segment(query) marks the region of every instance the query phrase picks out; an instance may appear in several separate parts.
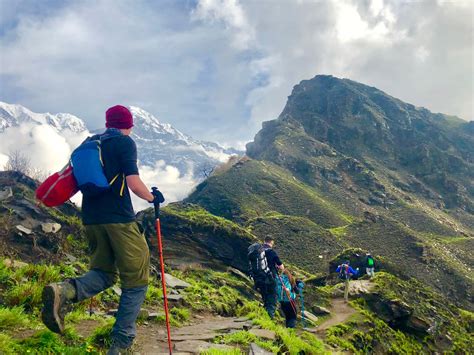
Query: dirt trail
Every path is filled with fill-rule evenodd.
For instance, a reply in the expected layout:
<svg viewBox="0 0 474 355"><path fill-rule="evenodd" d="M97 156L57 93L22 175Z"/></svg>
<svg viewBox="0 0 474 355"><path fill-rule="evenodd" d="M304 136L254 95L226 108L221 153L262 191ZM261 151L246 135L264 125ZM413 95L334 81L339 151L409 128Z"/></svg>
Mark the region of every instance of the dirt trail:
<svg viewBox="0 0 474 355"><path fill-rule="evenodd" d="M317 329L317 333L322 333L332 326L342 323L346 322L356 311L345 302L343 298L336 298L332 299L330 308L331 314L330 318L329 318L321 324L319 326Z"/></svg>
<svg viewBox="0 0 474 355"><path fill-rule="evenodd" d="M322 323L316 328L316 334L324 335L327 329L335 325L346 322L356 311L342 298L333 298L331 301L330 313L330 317ZM370 293L374 285L370 280L354 280L350 282L349 293L351 296L358 295L366 293Z"/></svg>

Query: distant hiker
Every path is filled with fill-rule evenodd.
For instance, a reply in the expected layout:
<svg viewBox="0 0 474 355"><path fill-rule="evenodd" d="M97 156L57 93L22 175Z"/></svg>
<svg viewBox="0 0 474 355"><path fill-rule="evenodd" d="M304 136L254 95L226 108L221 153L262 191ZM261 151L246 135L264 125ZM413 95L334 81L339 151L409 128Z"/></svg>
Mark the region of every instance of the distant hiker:
<svg viewBox="0 0 474 355"><path fill-rule="evenodd" d="M262 296L265 308L271 319L273 319L276 310L277 302L276 282L277 272L278 269L283 270L284 266L276 253L273 249L274 241L272 237L266 237L264 244L255 243L248 248L249 270L250 274L253 279L255 284L255 288L259 291Z"/></svg>
<svg viewBox="0 0 474 355"><path fill-rule="evenodd" d="M277 284L277 291L278 301L280 302L281 308L285 316L287 328L293 328L296 326L297 318L297 307L295 302L297 293L298 292L295 281L290 272L286 268L281 274L277 276L276 282Z"/></svg>
<svg viewBox="0 0 474 355"><path fill-rule="evenodd" d="M114 326L111 333L112 345L107 354L118 354L131 348L136 334L136 320L147 291L149 274L150 254L145 238L139 230L132 204L129 189L137 196L151 203L164 201L161 193L152 194L140 178L137 163L137 151L135 143L130 136L133 125L133 116L125 106L113 106L106 111L106 131L100 135L93 136L91 140L96 142L99 147L100 158L103 165L103 172L111 187L99 193L87 193L83 189L82 218L89 244L90 256L90 271L78 278L47 285L43 291L43 302L42 321L53 332L60 333L64 332L64 317L68 310L70 303L78 302L91 297L112 286L115 282L118 274L120 277L122 292ZM88 173L87 171L74 171L75 174ZM82 150L82 144L76 151Z"/></svg>
<svg viewBox="0 0 474 355"><path fill-rule="evenodd" d="M336 271L339 275L339 278L343 280L344 282L344 298L347 303L348 301L349 289L349 285L350 279L358 274L358 270L354 270L350 265L350 261L345 261L345 262L338 266L336 270Z"/></svg>
<svg viewBox="0 0 474 355"><path fill-rule="evenodd" d="M367 253L366 256L366 271L367 275L371 278L375 275L375 263L374 259L370 253Z"/></svg>

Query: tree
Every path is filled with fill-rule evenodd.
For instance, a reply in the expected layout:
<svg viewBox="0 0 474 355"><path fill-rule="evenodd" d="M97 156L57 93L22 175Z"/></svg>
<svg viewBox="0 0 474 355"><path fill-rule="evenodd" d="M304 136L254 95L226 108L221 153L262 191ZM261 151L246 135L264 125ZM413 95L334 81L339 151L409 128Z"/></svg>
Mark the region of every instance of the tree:
<svg viewBox="0 0 474 355"><path fill-rule="evenodd" d="M8 161L5 166L5 171L17 171L29 176L32 172L31 161L25 154L18 150L12 150L8 155Z"/></svg>

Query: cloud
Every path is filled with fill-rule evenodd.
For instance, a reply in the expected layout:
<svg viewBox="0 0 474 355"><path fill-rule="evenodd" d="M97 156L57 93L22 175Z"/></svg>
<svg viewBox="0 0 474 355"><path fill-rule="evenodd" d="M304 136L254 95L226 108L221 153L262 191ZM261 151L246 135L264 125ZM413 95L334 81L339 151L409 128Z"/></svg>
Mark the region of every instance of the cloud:
<svg viewBox="0 0 474 355"><path fill-rule="evenodd" d="M154 166L140 166L140 177L148 187L158 187L165 197L166 203L179 201L186 197L192 190L196 186L197 182L193 177L192 169L189 169L187 173L183 175L181 175L178 169L170 165L166 165L164 161L161 160L156 162ZM150 207L150 204L143 200L137 197L131 193L134 207L136 211Z"/></svg>
<svg viewBox="0 0 474 355"><path fill-rule="evenodd" d="M253 40L254 42L254 30L248 21L245 13L240 3L236 0L200 0L197 4L196 8L192 13L192 19L211 22L220 21L229 29L235 32L232 34L234 38L232 44L239 50L249 49Z"/></svg>
<svg viewBox="0 0 474 355"><path fill-rule="evenodd" d="M88 132L84 132L80 134L64 131L64 136L58 133L55 129L48 125L40 125L32 123L24 123L19 126L10 127L1 134L0 147L0 154L3 158L13 152L17 151L29 158L31 167L44 173L54 172L60 170L68 161L72 150L83 140L87 137Z"/></svg>
<svg viewBox="0 0 474 355"><path fill-rule="evenodd" d="M3 2L2 16L12 16L14 20L9 21L2 17L0 36L0 78L1 82L0 99L9 102L20 103L36 111L69 112L85 118L90 128L102 127L105 108L118 103L142 107L193 137L232 145L251 139L260 127L262 121L276 118L282 110L294 84L318 74L331 74L356 80L379 88L405 101L436 111L459 115L466 119L473 119L473 32L472 15L474 4L470 1L428 1L404 2L396 0L378 0L278 1L269 6L266 1L202 0L191 2L132 0L62 1L60 7L46 2L41 6L18 6L13 2Z"/></svg>

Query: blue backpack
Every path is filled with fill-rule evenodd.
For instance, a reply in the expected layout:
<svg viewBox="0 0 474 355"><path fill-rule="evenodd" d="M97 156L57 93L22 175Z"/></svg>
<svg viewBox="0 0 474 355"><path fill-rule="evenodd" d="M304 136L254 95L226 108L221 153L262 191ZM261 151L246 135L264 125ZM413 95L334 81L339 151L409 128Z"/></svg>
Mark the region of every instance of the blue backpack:
<svg viewBox="0 0 474 355"><path fill-rule="evenodd" d="M296 299L296 293L294 292L289 279L284 273L283 275L277 276L277 289L278 301L281 302L290 302L290 299L288 297L288 293L292 301Z"/></svg>
<svg viewBox="0 0 474 355"><path fill-rule="evenodd" d="M84 195L91 196L96 196L110 189L111 185L115 182L120 175L120 173L109 181L107 179L104 172L104 163L102 157L101 144L106 140L121 136L123 135L118 129L107 129L105 133L87 138L79 147L74 150L71 156L71 164L73 168L73 173L77 183L78 187ZM122 197L125 186L125 178L123 175L121 191L119 192Z"/></svg>

